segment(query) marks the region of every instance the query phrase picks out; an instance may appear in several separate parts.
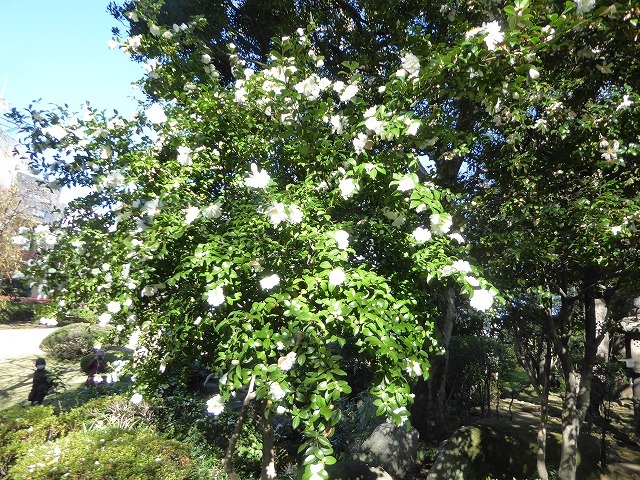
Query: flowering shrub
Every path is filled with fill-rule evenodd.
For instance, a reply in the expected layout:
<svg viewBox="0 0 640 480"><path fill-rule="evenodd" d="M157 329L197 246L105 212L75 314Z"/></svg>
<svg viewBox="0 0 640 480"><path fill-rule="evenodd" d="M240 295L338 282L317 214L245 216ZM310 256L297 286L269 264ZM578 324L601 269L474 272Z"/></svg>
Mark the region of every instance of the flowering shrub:
<svg viewBox="0 0 640 480"><path fill-rule="evenodd" d="M376 412L400 423L407 421L411 384L429 374L429 354L439 352L432 325L439 315L433 293L441 288L455 288L478 311L489 311L500 298L469 255L464 220L486 205L480 196L516 173L517 196L532 197L528 172L519 166L540 158L528 145L560 144L573 131L576 113L561 102L564 83L545 83L559 73L544 68L590 22L610 22L617 27L617 6L595 9L595 1L540 2L536 11L524 0L499 10L494 3L465 17L446 4L434 17L449 24L442 38L431 38L418 21L406 46L389 48L394 57L378 69L346 61L341 71L328 73L310 41L313 26L274 42L274 50L259 70L242 60L231 43L229 47L234 84L220 85L209 46L196 35L207 20L200 17L179 26L160 25L156 1L139 0L128 14L133 22L145 22L150 33L113 41L114 45L149 61L143 87L152 98L130 119L84 107L74 114L62 108L13 114L21 124L33 168L57 185L90 185L92 193L70 204L65 221L42 237L51 248L32 270L44 294L64 298L68 305L84 303L99 312L99 325L113 325L115 340L135 342L136 402L171 387L195 361L203 365L218 381L221 391L202 406L214 415L222 414L229 399L240 393L263 404L265 413L287 414L304 434L305 478L326 478L325 465L334 462L329 436L341 415L335 401L351 392L344 354L330 347L354 338L354 356L370 361ZM601 109L626 115L638 96L627 87L603 91L589 104L577 131L598 129L600 138L581 141L575 155L609 173L625 168L624 156L638 154L636 141L621 141L622 131L614 117L600 126L591 121ZM472 202L436 185L441 178L429 165L432 154L443 171L450 165L476 167ZM601 228L602 242L578 235L578 241L603 253L631 230L632 215L621 215L618 226ZM593 49L583 52L595 58L590 72L610 76L615 69L612 53ZM508 217L500 234L513 244ZM625 22L638 22L631 9ZM510 165L498 163L508 153ZM264 472L273 472L268 458ZM546 202L540 209L557 209ZM498 166L485 172L481 165ZM502 197L500 205L514 206ZM518 252L512 265L520 266Z"/></svg>

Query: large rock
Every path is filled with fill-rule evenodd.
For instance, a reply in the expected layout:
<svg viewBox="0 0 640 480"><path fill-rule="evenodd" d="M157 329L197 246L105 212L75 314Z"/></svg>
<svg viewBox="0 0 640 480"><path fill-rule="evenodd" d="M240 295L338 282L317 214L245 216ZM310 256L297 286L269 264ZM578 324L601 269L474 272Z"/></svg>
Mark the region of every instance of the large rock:
<svg viewBox="0 0 640 480"><path fill-rule="evenodd" d="M536 473L536 429L514 424L509 425L499 424L485 425L463 426L441 445L439 453L427 476L427 480L484 480L488 477L499 480L511 480L515 478L532 478ZM597 439L581 434L578 444L579 450L577 478L586 479L596 468L599 455L599 443ZM559 434L550 434L547 440L547 465L552 468L558 466L560 449Z"/></svg>
<svg viewBox="0 0 640 480"><path fill-rule="evenodd" d="M415 466L418 447L419 434L414 428L407 425L399 427L392 423L383 423L377 427L370 436L363 443L354 456L357 460L380 466L394 478L403 479Z"/></svg>
<svg viewBox="0 0 640 480"><path fill-rule="evenodd" d="M369 465L364 462L356 460L346 460L326 467L330 480L393 480L393 478L382 468Z"/></svg>

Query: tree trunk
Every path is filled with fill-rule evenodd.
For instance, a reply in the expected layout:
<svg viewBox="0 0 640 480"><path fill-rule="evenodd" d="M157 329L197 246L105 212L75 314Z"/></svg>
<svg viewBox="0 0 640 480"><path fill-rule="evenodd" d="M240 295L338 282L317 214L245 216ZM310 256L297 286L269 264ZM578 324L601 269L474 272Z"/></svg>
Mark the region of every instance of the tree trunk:
<svg viewBox="0 0 640 480"><path fill-rule="evenodd" d="M558 475L559 480L575 480L576 476L578 447L578 439L580 432L581 420L578 407L579 397L580 379L577 373L573 372L568 375L562 417L562 444L561 457Z"/></svg>
<svg viewBox="0 0 640 480"><path fill-rule="evenodd" d="M597 324L598 320L598 312L602 312L602 309L598 309L598 300L601 296L597 285L595 276L586 276L585 281L585 286L583 298L584 306L584 356L582 360L580 373L576 372L571 358L571 354L568 344L568 338L561 352L557 352L563 366L565 376L566 388L562 418L562 448L560 464L558 475L559 480L575 480L576 476L578 447L578 439L582 422L585 417L589 405L593 372L598 346Z"/></svg>
<svg viewBox="0 0 640 480"><path fill-rule="evenodd" d="M240 480L234 468L233 461L233 455L236 445L241 433L243 424L246 420L250 404L254 400L256 395L254 391L255 377L252 377L249 385L247 394L245 398L234 430L229 440L229 444L224 456L221 461L222 465L230 480Z"/></svg>
<svg viewBox="0 0 640 480"><path fill-rule="evenodd" d="M262 430L262 440L263 444L262 451L262 465L261 480L272 480L276 478L275 461L274 436L274 432L270 409L265 402L263 413L261 420Z"/></svg>
<svg viewBox="0 0 640 480"><path fill-rule="evenodd" d="M449 356L449 347L455 316L455 293L453 289L448 289L444 300L443 323L441 327L442 339L444 351L443 356L437 393L436 408L436 424L439 429L443 429L446 425L446 385Z"/></svg>
<svg viewBox="0 0 640 480"><path fill-rule="evenodd" d="M551 367L552 355L551 344L547 343L544 363L540 378L541 382L540 389L540 410L539 427L537 437L537 454L536 463L538 474L541 480L549 480L549 475L546 463L547 433L549 398L549 379Z"/></svg>

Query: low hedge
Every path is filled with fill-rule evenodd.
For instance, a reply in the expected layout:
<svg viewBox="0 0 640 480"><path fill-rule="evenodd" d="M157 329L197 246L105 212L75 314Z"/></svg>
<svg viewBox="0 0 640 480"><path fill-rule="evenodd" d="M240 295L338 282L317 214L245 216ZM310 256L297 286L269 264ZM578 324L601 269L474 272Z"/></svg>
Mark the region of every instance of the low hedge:
<svg viewBox="0 0 640 480"><path fill-rule="evenodd" d="M57 330L45 338L39 346L47 355L59 360L78 360L84 356L94 351L94 346L99 339L107 330L95 325L89 325L85 323L77 323L61 327Z"/></svg>

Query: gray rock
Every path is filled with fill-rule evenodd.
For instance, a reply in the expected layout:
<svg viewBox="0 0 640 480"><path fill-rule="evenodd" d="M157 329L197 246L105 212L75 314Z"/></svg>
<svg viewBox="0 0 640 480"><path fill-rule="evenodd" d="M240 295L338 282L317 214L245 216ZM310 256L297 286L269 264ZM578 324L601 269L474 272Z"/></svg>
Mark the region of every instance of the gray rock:
<svg viewBox="0 0 640 480"><path fill-rule="evenodd" d="M346 460L326 467L330 480L393 480L393 478L382 468L369 465L364 462L356 460Z"/></svg>
<svg viewBox="0 0 640 480"><path fill-rule="evenodd" d="M392 423L383 423L374 430L370 437L365 440L353 457L358 460L382 467L395 478L402 479L415 467L419 436L415 428L406 425L399 427Z"/></svg>

